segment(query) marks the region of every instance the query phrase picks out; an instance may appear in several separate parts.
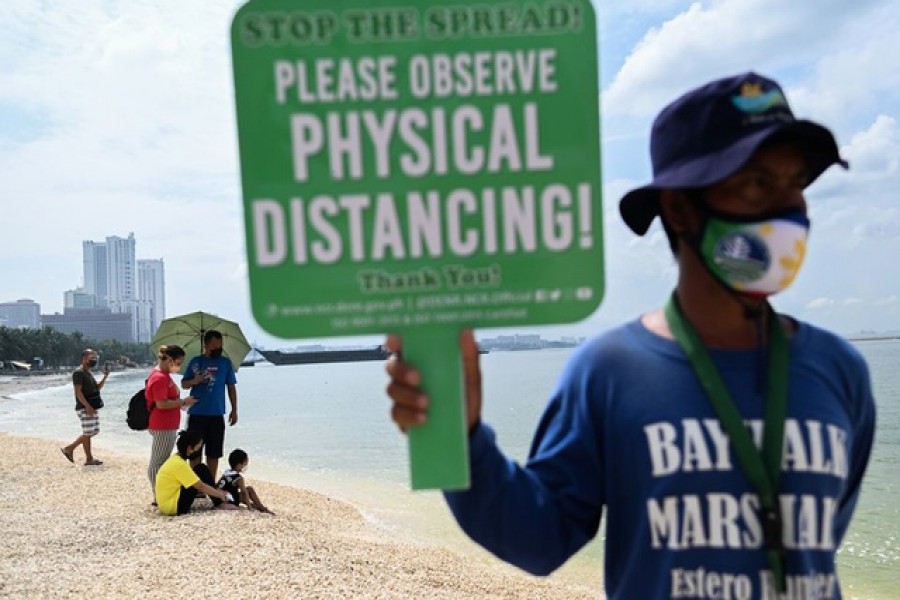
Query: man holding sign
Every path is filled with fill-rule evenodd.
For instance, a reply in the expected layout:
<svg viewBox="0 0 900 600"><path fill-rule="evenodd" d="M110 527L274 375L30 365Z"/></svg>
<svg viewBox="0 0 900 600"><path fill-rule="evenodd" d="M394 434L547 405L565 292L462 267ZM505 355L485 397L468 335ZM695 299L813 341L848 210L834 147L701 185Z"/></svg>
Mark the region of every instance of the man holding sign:
<svg viewBox="0 0 900 600"><path fill-rule="evenodd" d="M474 335L467 329L460 338L466 399L471 488L446 493L447 502L464 531L497 556L537 575L554 571L597 533L604 508L607 512L605 585L608 598L840 598L834 558L854 509L872 444L875 415L867 367L857 350L835 335L773 312L766 299L791 284L804 257L809 226L803 189L834 163L845 165L831 132L816 123L795 119L778 83L752 72L709 83L675 100L656 117L651 136L654 181L625 195L619 207L626 224L640 236L659 215L680 269L677 286L667 305L585 343L570 359L538 426L528 463L520 466L501 454L490 427L481 422L481 377ZM427 423L431 399L423 390L426 377L403 357L400 336L391 336L387 345L396 355L387 365L393 419L405 432Z"/></svg>

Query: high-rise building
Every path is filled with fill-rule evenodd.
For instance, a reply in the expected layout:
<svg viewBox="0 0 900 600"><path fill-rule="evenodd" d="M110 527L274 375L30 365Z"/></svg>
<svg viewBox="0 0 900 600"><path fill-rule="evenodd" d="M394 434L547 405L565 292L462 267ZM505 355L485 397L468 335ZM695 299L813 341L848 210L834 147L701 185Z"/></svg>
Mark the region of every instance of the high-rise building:
<svg viewBox="0 0 900 600"><path fill-rule="evenodd" d="M136 261L136 241L133 233L129 233L128 237L108 236L104 242L83 241L84 283L83 296L80 289L66 292L66 308L106 307L115 313L128 313L131 317L131 339L141 342L149 342L165 315L164 265L162 259ZM86 296L93 296L93 304Z"/></svg>
<svg viewBox="0 0 900 600"><path fill-rule="evenodd" d="M2 320L2 325L11 328L41 329L41 325L40 305L31 299L21 299L14 302L6 302L0 303L0 320Z"/></svg>
<svg viewBox="0 0 900 600"><path fill-rule="evenodd" d="M119 303L117 312L122 313L127 313L131 318L131 336L134 341L141 342L149 342L153 332L150 331L151 315L150 303L146 301L136 299L134 300L124 300Z"/></svg>
<svg viewBox="0 0 900 600"><path fill-rule="evenodd" d="M106 243L90 241L83 241L83 264L84 292L95 296L95 306L107 306L109 292L107 260L107 248Z"/></svg>
<svg viewBox="0 0 900 600"><path fill-rule="evenodd" d="M137 299L136 246L134 234L130 233L128 238L123 238L116 236L110 236L106 238L108 293L108 306L116 313L128 312L125 308L126 304Z"/></svg>
<svg viewBox="0 0 900 600"><path fill-rule="evenodd" d="M67 290L64 294L64 308L93 308L97 306L97 297L93 294L89 293L83 288L77 288L73 290Z"/></svg>
<svg viewBox="0 0 900 600"><path fill-rule="evenodd" d="M146 340L142 334L137 337L142 341L149 341L166 315L165 294L165 279L164 260L160 259L141 259L137 261L138 279L138 299L146 303L149 314L144 328L140 328L141 332L146 331Z"/></svg>

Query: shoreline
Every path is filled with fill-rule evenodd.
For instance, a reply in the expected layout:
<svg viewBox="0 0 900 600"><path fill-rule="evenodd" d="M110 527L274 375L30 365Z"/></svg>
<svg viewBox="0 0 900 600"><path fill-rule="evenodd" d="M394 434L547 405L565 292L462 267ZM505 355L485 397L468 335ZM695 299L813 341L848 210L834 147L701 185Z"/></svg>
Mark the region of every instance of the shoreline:
<svg viewBox="0 0 900 600"><path fill-rule="evenodd" d="M161 598L188 592L192 597L353 598L603 598L602 590L591 577L589 585L564 576L535 577L506 564L472 544L472 552L462 551L454 544L414 536L412 531L396 531L368 517L365 506L298 486L280 484L249 476L249 481L277 517L242 511L197 510L184 517L161 517L151 507L144 458L107 447L100 435L94 447L106 463L100 467L82 467L78 450L74 466L59 454L60 441L0 432L0 441L16 461L0 461L0 498L9 509L0 512L0 524L6 539L0 550L0 596L58 597L88 594L101 598L138 597ZM15 381L0 379L0 397L69 384L68 374L43 377L27 376ZM210 501L199 501L194 507L211 506Z"/></svg>
<svg viewBox="0 0 900 600"><path fill-rule="evenodd" d="M12 399L13 395L20 393L39 391L44 389L63 386L71 383L72 379L71 373L50 373L37 375L39 374L20 375L16 374L0 375L0 398L7 399Z"/></svg>

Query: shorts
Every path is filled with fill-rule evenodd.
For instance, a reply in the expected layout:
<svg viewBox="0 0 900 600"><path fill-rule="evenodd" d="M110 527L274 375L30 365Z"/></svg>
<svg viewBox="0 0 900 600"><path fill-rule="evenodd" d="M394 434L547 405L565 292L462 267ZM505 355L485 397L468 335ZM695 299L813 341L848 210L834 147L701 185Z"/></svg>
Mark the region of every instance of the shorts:
<svg viewBox="0 0 900 600"><path fill-rule="evenodd" d="M207 458L221 458L223 455L223 450L225 427L224 416L220 415L189 415L187 429L199 432L204 442L204 453Z"/></svg>
<svg viewBox="0 0 900 600"><path fill-rule="evenodd" d="M86 410L82 409L75 410L81 422L82 434L89 437L97 435L100 430L99 411L95 410L93 416L88 416Z"/></svg>

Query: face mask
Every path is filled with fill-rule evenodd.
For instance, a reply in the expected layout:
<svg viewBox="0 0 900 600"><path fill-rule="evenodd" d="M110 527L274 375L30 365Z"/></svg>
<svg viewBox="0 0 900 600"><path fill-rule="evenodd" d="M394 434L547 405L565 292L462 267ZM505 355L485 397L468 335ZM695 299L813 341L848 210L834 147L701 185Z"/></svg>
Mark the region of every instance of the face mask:
<svg viewBox="0 0 900 600"><path fill-rule="evenodd" d="M214 349L210 350L210 356L213 357L218 357L222 356L223 350L222 348L216 348L218 349Z"/></svg>
<svg viewBox="0 0 900 600"><path fill-rule="evenodd" d="M189 454L188 457L189 460L196 460L201 458L202 456L202 449Z"/></svg>
<svg viewBox="0 0 900 600"><path fill-rule="evenodd" d="M810 223L803 210L795 209L752 219L741 219L707 210L708 215L700 243L699 254L706 267L714 276L731 289L751 297L763 298L784 290L793 282L805 257L808 232Z"/></svg>
<svg viewBox="0 0 900 600"><path fill-rule="evenodd" d="M98 360L96 359L92 359L88 361L88 365L92 368L97 366L98 362Z"/></svg>

